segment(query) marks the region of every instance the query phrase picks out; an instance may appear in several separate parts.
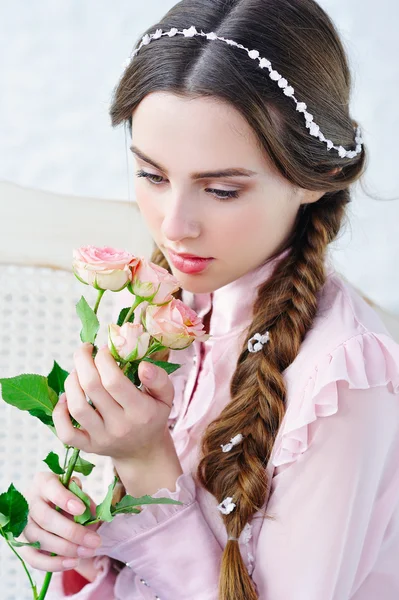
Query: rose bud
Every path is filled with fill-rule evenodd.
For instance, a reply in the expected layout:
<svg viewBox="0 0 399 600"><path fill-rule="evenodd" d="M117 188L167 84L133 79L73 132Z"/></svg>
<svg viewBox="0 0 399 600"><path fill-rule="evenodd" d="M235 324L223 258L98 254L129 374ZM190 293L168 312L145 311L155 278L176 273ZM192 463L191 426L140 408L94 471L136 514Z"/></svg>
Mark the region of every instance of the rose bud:
<svg viewBox="0 0 399 600"><path fill-rule="evenodd" d="M172 294L180 289L180 282L168 271L162 267L146 260L142 256L134 274L131 289L134 295L144 298L152 304L160 305L170 301L173 297Z"/></svg>
<svg viewBox="0 0 399 600"><path fill-rule="evenodd" d="M150 334L146 332L141 324L135 324L128 322L120 327L115 324L110 324L108 330L108 346L111 353L114 358L119 361L128 362L143 358L146 354L148 350L150 341Z"/></svg>

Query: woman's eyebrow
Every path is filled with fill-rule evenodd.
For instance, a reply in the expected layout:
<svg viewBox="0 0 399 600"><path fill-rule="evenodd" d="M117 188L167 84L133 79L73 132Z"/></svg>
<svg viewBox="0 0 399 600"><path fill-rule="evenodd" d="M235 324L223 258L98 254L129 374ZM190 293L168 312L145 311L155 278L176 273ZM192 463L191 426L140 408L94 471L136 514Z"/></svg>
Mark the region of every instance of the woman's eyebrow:
<svg viewBox="0 0 399 600"><path fill-rule="evenodd" d="M231 169L217 170L219 171L197 172L191 174L191 179L195 180L199 179L212 178L216 178L235 177L240 176L251 177L258 174L254 171L242 168L229 168ZM147 156L135 146L133 144L129 147L133 154L137 155L141 159L151 165L157 169L162 171L166 173L167 171L165 168L158 164Z"/></svg>

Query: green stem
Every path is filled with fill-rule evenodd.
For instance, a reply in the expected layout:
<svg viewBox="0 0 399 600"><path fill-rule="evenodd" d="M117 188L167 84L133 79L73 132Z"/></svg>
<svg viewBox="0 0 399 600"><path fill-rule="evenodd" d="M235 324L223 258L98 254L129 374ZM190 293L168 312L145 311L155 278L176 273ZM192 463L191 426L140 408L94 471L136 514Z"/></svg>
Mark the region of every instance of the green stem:
<svg viewBox="0 0 399 600"><path fill-rule="evenodd" d="M98 293L95 305L93 309L93 311L96 315L97 314L98 308L103 295L104 295L105 291L106 290L98 290Z"/></svg>
<svg viewBox="0 0 399 600"><path fill-rule="evenodd" d="M33 600L38 600L37 589L36 585L33 581L24 561L6 537L1 526L0 527L0 531L6 542L12 551L17 557L20 560L29 580L33 593Z"/></svg>
<svg viewBox="0 0 399 600"><path fill-rule="evenodd" d="M135 309L136 309L138 305L142 303L142 302L146 299L138 296L135 297L135 301L134 303L126 315L124 320L122 324L123 325L127 322L128 322Z"/></svg>
<svg viewBox="0 0 399 600"><path fill-rule="evenodd" d="M80 450L81 449L75 448L74 447L72 456L69 462L68 468L66 473L62 476L61 477L61 481L65 487L68 487L71 476L74 469L79 456Z"/></svg>
<svg viewBox="0 0 399 600"><path fill-rule="evenodd" d="M149 349L147 353L145 358L158 351L159 350L161 350L167 348L160 343L156 341L154 341L154 343Z"/></svg>
<svg viewBox="0 0 399 600"><path fill-rule="evenodd" d="M60 476L60 480L67 489L73 471L79 456L80 449L74 447L72 456L69 462L68 468L65 474ZM37 600L44 600L50 584L53 573L51 572L47 572L39 595ZM61 507L55 506L55 510L61 511ZM51 556L57 556L57 553L51 553Z"/></svg>
<svg viewBox="0 0 399 600"><path fill-rule="evenodd" d="M124 367L122 368L122 372L125 374L128 369L129 368L131 363L127 362L129 363L126 363Z"/></svg>
<svg viewBox="0 0 399 600"><path fill-rule="evenodd" d="M71 448L70 446L67 446L64 460L63 469L65 471L67 464L69 453L69 452Z"/></svg>

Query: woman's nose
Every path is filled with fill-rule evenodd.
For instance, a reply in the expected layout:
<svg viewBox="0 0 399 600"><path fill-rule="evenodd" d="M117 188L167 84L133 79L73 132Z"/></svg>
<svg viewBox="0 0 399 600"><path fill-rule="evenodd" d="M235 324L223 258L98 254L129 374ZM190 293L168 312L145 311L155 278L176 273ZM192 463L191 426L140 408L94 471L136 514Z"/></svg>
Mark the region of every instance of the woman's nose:
<svg viewBox="0 0 399 600"><path fill-rule="evenodd" d="M199 220L199 216L195 209L192 201L187 197L180 196L175 198L165 204L165 213L163 217L162 228L162 232L165 238L171 241L177 241L189 237L196 238L200 233L201 226Z"/></svg>

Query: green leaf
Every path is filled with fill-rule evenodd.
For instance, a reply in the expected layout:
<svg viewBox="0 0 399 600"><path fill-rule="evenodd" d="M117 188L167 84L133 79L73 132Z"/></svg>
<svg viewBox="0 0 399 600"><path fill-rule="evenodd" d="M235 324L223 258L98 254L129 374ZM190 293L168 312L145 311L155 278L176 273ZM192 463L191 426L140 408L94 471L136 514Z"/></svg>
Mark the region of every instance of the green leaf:
<svg viewBox="0 0 399 600"><path fill-rule="evenodd" d="M169 374L173 373L175 371L182 366L181 364L166 362L168 361L160 361L152 360L148 357L143 359L145 361L150 362L162 368Z"/></svg>
<svg viewBox="0 0 399 600"><path fill-rule="evenodd" d="M59 461L59 457L56 453L52 452L50 452L44 460L43 458L43 462L45 462L54 473L61 475L65 473L65 470L60 466Z"/></svg>
<svg viewBox="0 0 399 600"><path fill-rule="evenodd" d="M22 494L11 483L7 491L1 494L0 495L0 512L3 516L3 518L9 519L3 528L3 534L8 532L12 533L14 537L18 537L26 527L28 520L29 508L28 503Z"/></svg>
<svg viewBox="0 0 399 600"><path fill-rule="evenodd" d="M64 387L64 383L69 374L69 373L61 368L55 360L54 361L52 370L47 377L48 383L51 388L55 391L58 396L65 391Z"/></svg>
<svg viewBox="0 0 399 600"><path fill-rule="evenodd" d="M51 416L47 414L43 411L39 409L33 409L35 410L30 410L28 411L32 416L37 418L43 423L58 437L56 431L52 416Z"/></svg>
<svg viewBox="0 0 399 600"><path fill-rule="evenodd" d="M173 504L182 505L183 503L179 501L168 498L154 498L148 495L143 496L139 498L135 498L129 495L125 495L120 502L115 505L115 507L112 507L112 513L113 515L121 513L142 512L141 511L135 510L134 507L143 505L148 504Z"/></svg>
<svg viewBox="0 0 399 600"><path fill-rule="evenodd" d="M76 311L82 323L83 327L80 333L80 337L82 342L88 342L94 345L97 334L99 330L100 325L97 316L92 309L88 304L85 298L82 296L78 303L76 305Z"/></svg>
<svg viewBox="0 0 399 600"><path fill-rule="evenodd" d="M122 326L124 320L128 312L130 311L131 307L126 307L128 308L123 308L120 312L117 322L118 327L119 326ZM134 321L134 310L128 321L127 322L133 323Z"/></svg>
<svg viewBox="0 0 399 600"><path fill-rule="evenodd" d="M81 473L86 476L90 475L90 474L95 466L95 465L86 460L79 456L76 462L75 466L73 470L77 472Z"/></svg>
<svg viewBox="0 0 399 600"><path fill-rule="evenodd" d="M2 397L5 402L18 408L27 411L39 409L51 416L54 407L57 403L58 399L57 395L53 389L48 384L47 377L34 374L22 374L15 377L7 378L1 378L0 382L2 386Z"/></svg>
<svg viewBox="0 0 399 600"><path fill-rule="evenodd" d="M2 513L0 513L0 527L4 527L10 520L10 518Z"/></svg>
<svg viewBox="0 0 399 600"><path fill-rule="evenodd" d="M69 483L68 487L76 496L84 502L86 509L82 515L74 515L74 522L84 525L87 521L92 519L90 508L90 498L80 488L73 480Z"/></svg>
<svg viewBox="0 0 399 600"><path fill-rule="evenodd" d="M35 542L31 542L25 543L27 542L21 542L17 541L11 532L7 532L5 536L6 538L12 546L18 547L25 546L29 546L40 549L41 546L39 541Z"/></svg>
<svg viewBox="0 0 399 600"><path fill-rule="evenodd" d="M108 490L105 498L100 504L96 506L96 517L101 520L109 522L113 520L113 515L111 509L111 505L113 493L118 478L115 475L113 482L108 486Z"/></svg>

